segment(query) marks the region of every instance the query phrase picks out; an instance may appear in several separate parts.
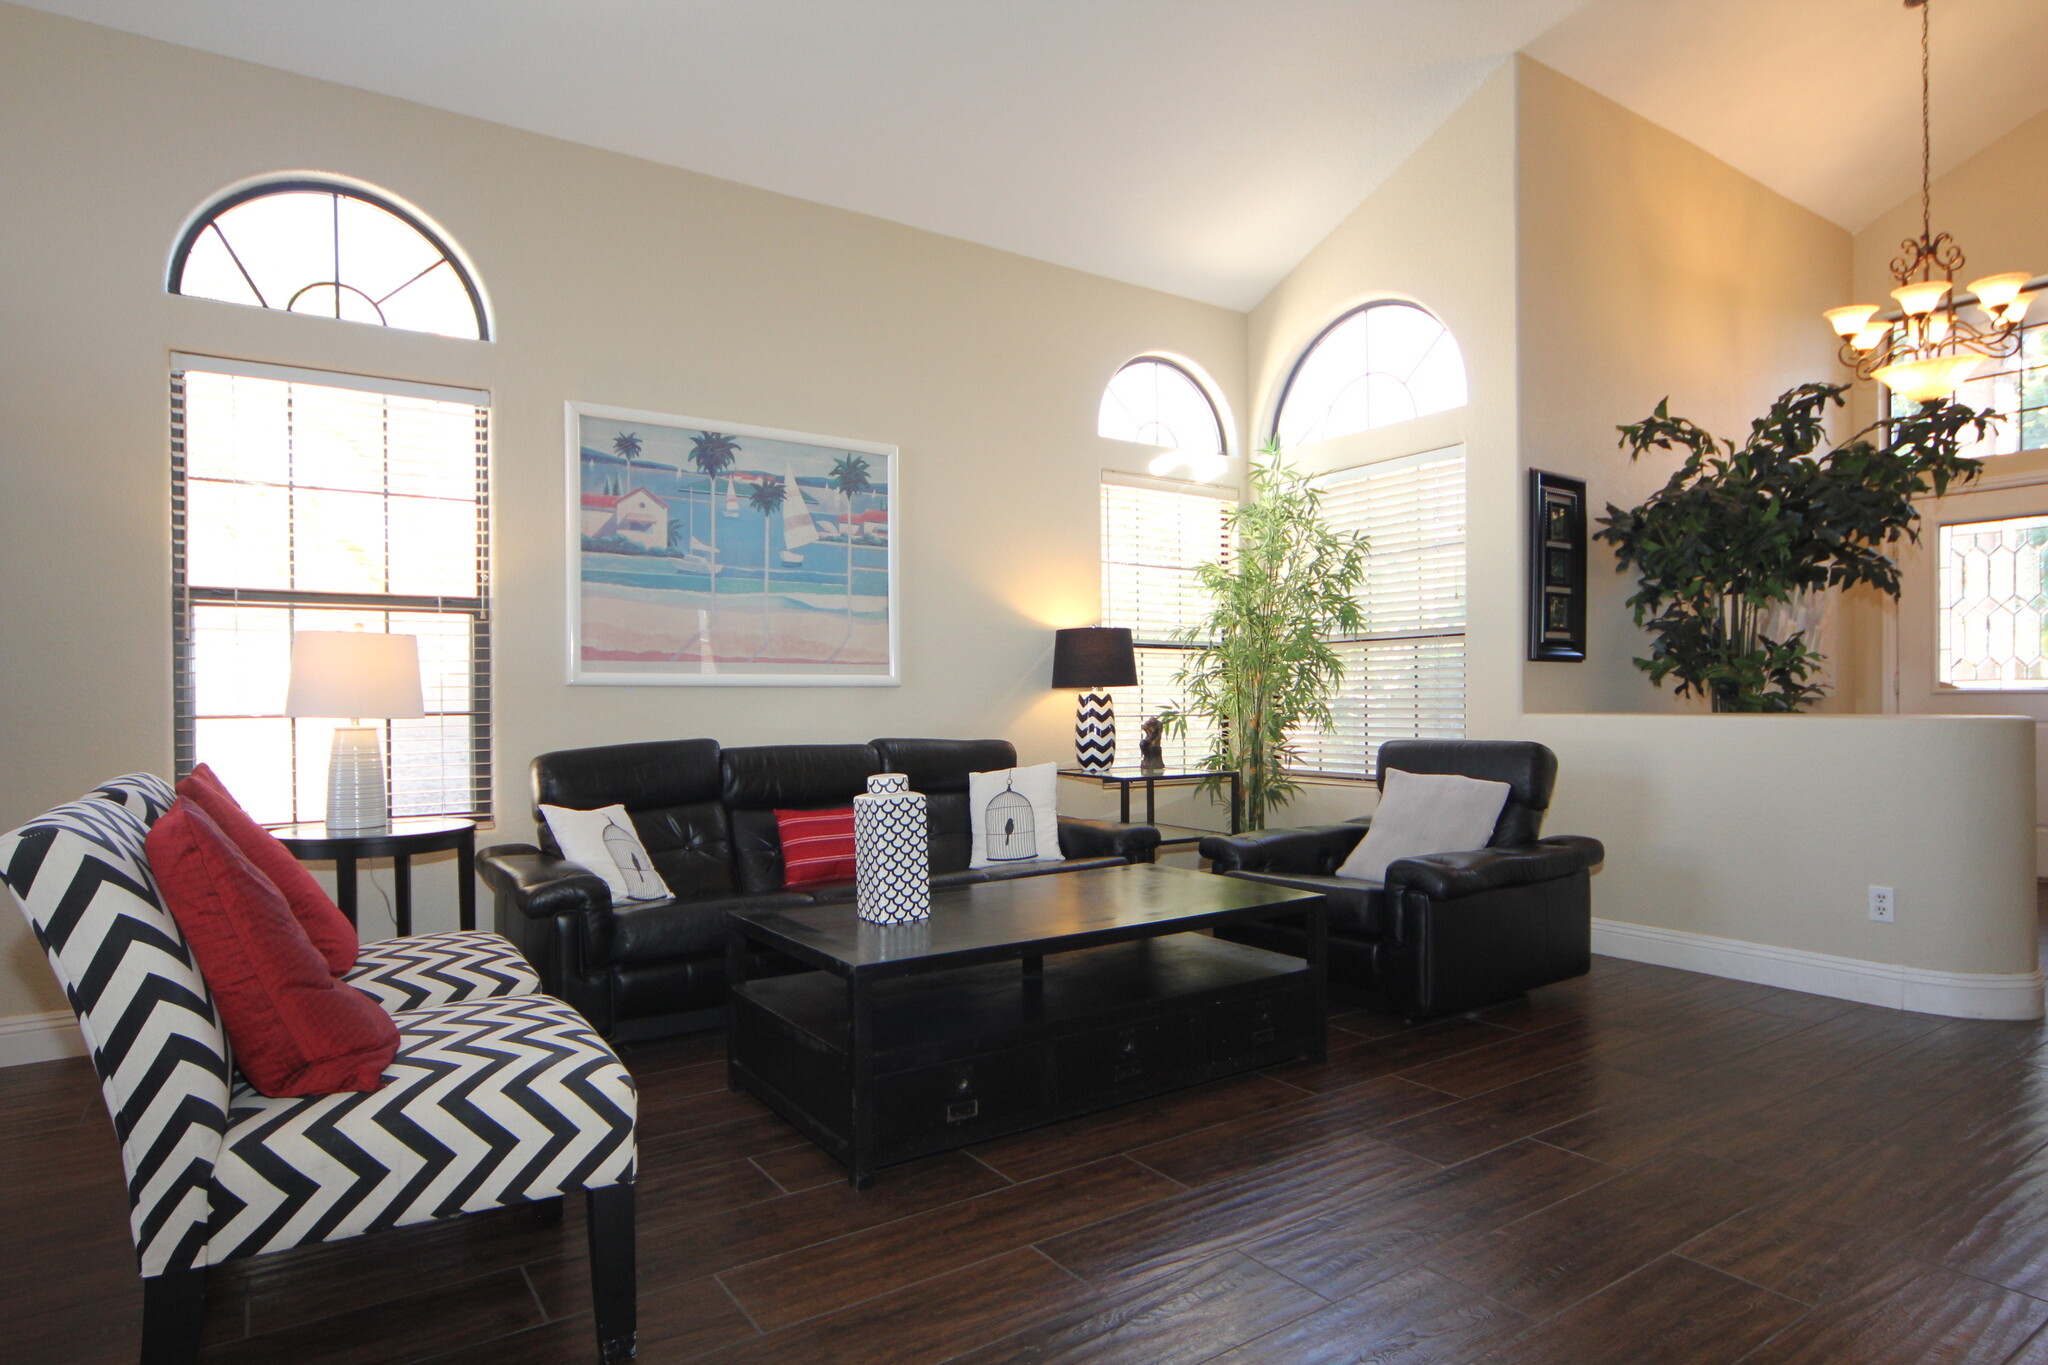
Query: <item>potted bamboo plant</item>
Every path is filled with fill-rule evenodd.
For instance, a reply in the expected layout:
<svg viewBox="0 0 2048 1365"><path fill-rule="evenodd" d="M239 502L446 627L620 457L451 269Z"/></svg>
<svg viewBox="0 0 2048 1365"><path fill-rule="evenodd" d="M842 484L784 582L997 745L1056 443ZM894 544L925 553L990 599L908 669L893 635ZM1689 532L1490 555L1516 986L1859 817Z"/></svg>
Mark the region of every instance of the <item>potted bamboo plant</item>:
<svg viewBox="0 0 2048 1365"><path fill-rule="evenodd" d="M1357 634L1363 623L1355 592L1365 572L1367 544L1359 533L1334 531L1319 516L1320 497L1307 476L1289 468L1275 443L1268 443L1250 464L1251 498L1227 515L1233 548L1226 562L1200 565L1197 579L1213 605L1206 616L1178 637L1196 647L1176 677L1184 700L1159 718L1172 733L1184 734L1191 717L1209 721L1215 735L1201 789L1220 796L1231 772L1241 775L1244 829L1264 829L1269 811L1293 798L1300 786L1287 773L1295 754L1290 736L1302 726L1329 723L1329 698L1344 676L1344 663L1326 641L1335 634Z"/></svg>

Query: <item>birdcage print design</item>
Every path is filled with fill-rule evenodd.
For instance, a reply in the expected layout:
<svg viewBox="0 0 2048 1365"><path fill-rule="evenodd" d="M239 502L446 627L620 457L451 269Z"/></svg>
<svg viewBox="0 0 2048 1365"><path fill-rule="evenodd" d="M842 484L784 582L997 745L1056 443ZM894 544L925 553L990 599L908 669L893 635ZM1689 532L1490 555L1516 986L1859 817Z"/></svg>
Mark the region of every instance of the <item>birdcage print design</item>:
<svg viewBox="0 0 2048 1365"><path fill-rule="evenodd" d="M614 817L608 821L602 837L631 899L647 899L661 896L662 888L639 842L630 831L623 828Z"/></svg>
<svg viewBox="0 0 2048 1365"><path fill-rule="evenodd" d="M1023 861L1038 857L1034 813L1030 802L1006 782L1006 787L989 802L985 814L986 856L992 861Z"/></svg>

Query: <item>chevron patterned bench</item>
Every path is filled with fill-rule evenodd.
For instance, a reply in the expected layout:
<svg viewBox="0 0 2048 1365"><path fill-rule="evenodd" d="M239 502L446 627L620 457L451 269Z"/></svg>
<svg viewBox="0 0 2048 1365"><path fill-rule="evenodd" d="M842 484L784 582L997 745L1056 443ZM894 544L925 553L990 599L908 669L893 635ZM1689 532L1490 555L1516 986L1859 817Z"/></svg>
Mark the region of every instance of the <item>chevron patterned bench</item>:
<svg viewBox="0 0 2048 1365"><path fill-rule="evenodd" d="M538 980L510 942L488 932L427 935L369 945L349 979L392 1013L401 1041L380 1090L294 1098L263 1097L238 1078L210 992L175 921L163 907L143 851L148 829L174 799L162 779L143 773L115 780L0 837L0 877L19 901L76 1015L121 1142L144 1297L143 1365L197 1362L206 1266L512 1204L586 1193L598 1357L609 1364L635 1355L634 1191L636 1090L624 1066L574 1009L537 991Z"/></svg>

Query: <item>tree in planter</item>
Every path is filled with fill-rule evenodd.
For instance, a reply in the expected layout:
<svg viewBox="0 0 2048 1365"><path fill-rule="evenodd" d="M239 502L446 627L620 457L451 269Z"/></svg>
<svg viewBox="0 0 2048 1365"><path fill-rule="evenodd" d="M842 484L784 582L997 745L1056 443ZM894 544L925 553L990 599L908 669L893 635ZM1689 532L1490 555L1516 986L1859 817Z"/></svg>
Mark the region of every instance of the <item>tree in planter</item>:
<svg viewBox="0 0 2048 1365"><path fill-rule="evenodd" d="M1661 489L1633 510L1609 506L1594 537L1614 544L1619 568L1639 570L1642 582L1627 602L1653 637L1651 656L1633 661L1658 685L1675 677L1677 695L1703 695L1719 712L1789 712L1799 710L1826 694L1813 677L1823 659L1799 632L1777 641L1761 629L1770 610L1808 592L1867 583L1897 600L1899 569L1887 551L1903 536L1918 541L1916 498L1974 478L1980 465L1959 453L1969 428L1980 439L1997 416L1944 400L1863 430L1825 453L1825 411L1842 405L1849 386L1809 383L1782 393L1740 448L1668 413L1668 399L1642 422L1618 427L1632 461L1651 449L1685 451L1684 462Z"/></svg>
<svg viewBox="0 0 2048 1365"><path fill-rule="evenodd" d="M1232 771L1242 776L1244 829L1264 829L1268 811L1289 801L1300 789L1286 771L1295 754L1289 735L1300 726L1329 723L1329 697L1344 676L1343 662L1325 640L1334 633L1357 634L1364 624L1354 593L1364 573L1367 545L1359 533L1333 531L1319 517L1320 497L1306 476L1287 467L1276 443L1268 443L1250 465L1252 499L1229 512L1226 521L1234 545L1227 562L1199 565L1196 580L1214 604L1206 616L1177 637L1196 646L1174 681L1183 688L1183 703L1161 714L1160 721L1171 733L1184 734L1191 716L1212 722L1216 733L1201 789L1220 796Z"/></svg>

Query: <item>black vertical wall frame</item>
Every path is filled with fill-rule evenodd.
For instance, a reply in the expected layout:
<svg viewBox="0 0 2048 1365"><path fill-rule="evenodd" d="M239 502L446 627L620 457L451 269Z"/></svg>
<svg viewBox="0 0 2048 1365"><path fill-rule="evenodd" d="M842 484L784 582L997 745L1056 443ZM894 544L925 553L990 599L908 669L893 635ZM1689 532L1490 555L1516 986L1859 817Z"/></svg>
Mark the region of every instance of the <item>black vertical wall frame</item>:
<svg viewBox="0 0 2048 1365"><path fill-rule="evenodd" d="M1581 662L1586 658L1587 534L1586 483L1582 480L1532 469L1530 487L1529 660Z"/></svg>

